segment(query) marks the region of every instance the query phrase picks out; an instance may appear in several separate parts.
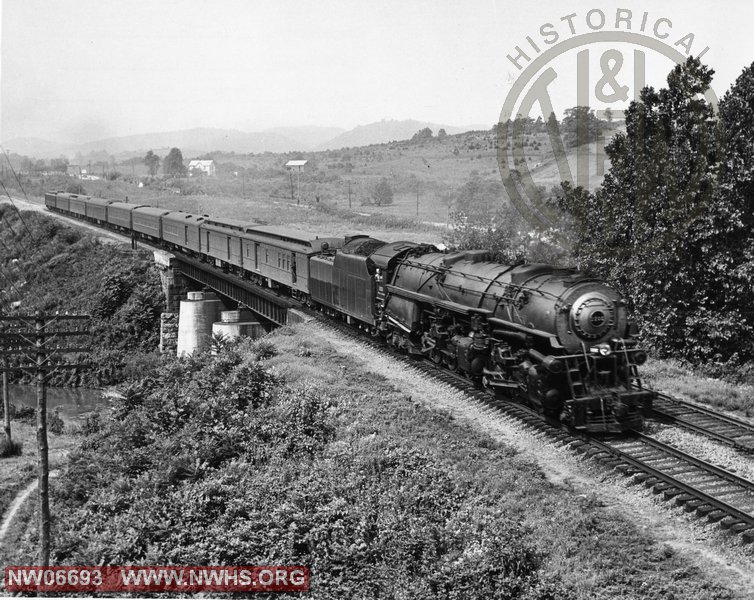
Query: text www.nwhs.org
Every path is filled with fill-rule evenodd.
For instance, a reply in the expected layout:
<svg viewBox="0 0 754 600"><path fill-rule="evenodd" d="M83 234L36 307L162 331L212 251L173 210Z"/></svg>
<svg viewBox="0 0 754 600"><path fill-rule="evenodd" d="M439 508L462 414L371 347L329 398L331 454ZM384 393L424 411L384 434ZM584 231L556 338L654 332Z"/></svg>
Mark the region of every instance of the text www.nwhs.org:
<svg viewBox="0 0 754 600"><path fill-rule="evenodd" d="M120 566L98 567L72 566L47 567L25 566L12 566L5 569L4 589L9 592L33 591L38 592L169 592L173 591L190 592L214 591L221 592L286 592L309 591L309 572L306 566L241 566L237 567L215 566Z"/></svg>

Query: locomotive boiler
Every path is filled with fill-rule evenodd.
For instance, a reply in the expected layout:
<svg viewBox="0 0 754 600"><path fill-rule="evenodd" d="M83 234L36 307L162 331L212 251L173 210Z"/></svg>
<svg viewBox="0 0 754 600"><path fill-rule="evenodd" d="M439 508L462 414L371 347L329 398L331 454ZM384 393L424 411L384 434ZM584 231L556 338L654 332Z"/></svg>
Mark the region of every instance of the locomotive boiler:
<svg viewBox="0 0 754 600"><path fill-rule="evenodd" d="M542 264L511 266L489 261L484 250L449 254L430 252L405 257L396 267L386 288L383 328L394 345L429 356L434 362L481 380L485 386L521 397L543 414L590 432L617 432L642 428L643 414L650 409L654 393L642 387L637 368L648 356L638 347L625 303L616 289L581 272Z"/></svg>

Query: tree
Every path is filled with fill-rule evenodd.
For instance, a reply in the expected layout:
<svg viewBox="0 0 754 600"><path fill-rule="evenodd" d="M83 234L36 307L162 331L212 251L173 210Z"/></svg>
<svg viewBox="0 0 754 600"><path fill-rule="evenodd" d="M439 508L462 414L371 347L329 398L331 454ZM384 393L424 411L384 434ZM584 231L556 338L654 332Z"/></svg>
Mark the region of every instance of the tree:
<svg viewBox="0 0 754 600"><path fill-rule="evenodd" d="M567 146L573 147L596 140L600 137L604 124L604 122L596 117L593 110L587 106L576 106L565 110L565 115L561 125L564 141Z"/></svg>
<svg viewBox="0 0 754 600"><path fill-rule="evenodd" d="M433 134L432 129L425 127L414 134L411 140L413 142L420 142L428 140L432 138Z"/></svg>
<svg viewBox="0 0 754 600"><path fill-rule="evenodd" d="M181 151L177 148L173 147L163 161L163 169L165 174L169 176L182 176L186 174L186 168L183 163L183 157Z"/></svg>
<svg viewBox="0 0 754 600"><path fill-rule="evenodd" d="M551 112L549 116L546 124L546 128L548 133L551 137L556 136L560 137L561 136L559 123L556 116L554 112Z"/></svg>
<svg viewBox="0 0 754 600"><path fill-rule="evenodd" d="M394 195L394 193L390 184L387 179L383 177L373 190L374 203L380 206L392 204Z"/></svg>
<svg viewBox="0 0 754 600"><path fill-rule="evenodd" d="M149 150L143 160L144 164L147 166L150 176L154 177L158 170L160 162L160 157L155 154L152 150Z"/></svg>
<svg viewBox="0 0 754 600"><path fill-rule="evenodd" d="M447 137L447 133L445 129L444 128L440 128L437 134L437 136L438 140L442 141L443 140Z"/></svg>
<svg viewBox="0 0 754 600"><path fill-rule="evenodd" d="M726 180L735 197L733 179L721 171L723 152L721 128L714 117L713 106L701 96L711 85L713 71L691 57L684 64L676 66L667 78L668 87L655 92L650 86L641 91L639 102L632 102L626 114L626 134L618 133L605 148L612 164L601 189L593 194L565 183L561 205L570 212L576 225L574 253L593 271L617 284L627 295L648 343L661 355L671 355L695 361L726 362L740 352L752 357L752 317L745 314L751 304L751 289L745 291L738 268L743 262L741 213L724 193ZM754 133L750 124L739 128L743 152L751 154L748 143ZM740 108L732 96L729 100L732 116ZM740 298L734 290L745 294Z"/></svg>

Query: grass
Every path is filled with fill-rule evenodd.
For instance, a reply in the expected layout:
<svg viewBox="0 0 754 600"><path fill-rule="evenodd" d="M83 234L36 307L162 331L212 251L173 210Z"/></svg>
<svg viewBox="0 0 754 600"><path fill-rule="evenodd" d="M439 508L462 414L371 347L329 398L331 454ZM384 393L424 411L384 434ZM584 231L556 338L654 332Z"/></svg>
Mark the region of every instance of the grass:
<svg viewBox="0 0 754 600"><path fill-rule="evenodd" d="M375 445L388 438L443 458L451 471L469 473L470 484L483 478L489 489L506 489L505 504L499 507L506 515L513 515L530 529L531 535L546 558L543 567L545 580L561 579L580 598L725 598L728 594L706 581L702 573L686 564L670 547L642 531L617 511L605 508L597 493L580 494L548 482L538 467L498 441L456 420L449 414L420 405L405 394L408 390L396 390L383 376L366 371L326 341L298 326L279 329L267 338L279 351L265 362L294 385L310 386L352 399L339 418L342 426L361 436L373 437ZM497 448L508 456L502 463L499 454L484 454L482 448Z"/></svg>
<svg viewBox="0 0 754 600"><path fill-rule="evenodd" d="M701 375L671 359L662 360L650 359L641 369L641 373L647 383L652 387L673 396L739 413L747 417L754 417L754 391L750 385L738 384L731 383Z"/></svg>
<svg viewBox="0 0 754 600"><path fill-rule="evenodd" d="M12 424L12 439L23 446L24 452L19 455L0 459L0 520L18 493L26 487L36 476L37 458L36 429L34 425L14 420ZM74 443L74 437L66 432L60 435L48 434L49 458L51 471L64 463L67 453Z"/></svg>

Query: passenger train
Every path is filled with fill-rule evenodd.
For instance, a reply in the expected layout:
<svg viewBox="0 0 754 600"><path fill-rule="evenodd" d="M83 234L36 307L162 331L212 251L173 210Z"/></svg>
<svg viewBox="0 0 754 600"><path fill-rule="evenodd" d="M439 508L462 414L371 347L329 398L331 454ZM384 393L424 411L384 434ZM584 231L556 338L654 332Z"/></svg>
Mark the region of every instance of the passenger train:
<svg viewBox="0 0 754 600"><path fill-rule="evenodd" d="M54 211L133 236L169 250L187 254L274 290L365 330L408 353L423 356L506 396L520 398L545 416L591 433L618 433L643 428L643 417L651 411L654 393L643 386L637 369L648 357L638 345L636 327L629 321L625 299L611 286L580 271L543 264L506 265L490 261L486 251L439 252L436 246L409 241L385 242L362 234L342 238L324 237L286 228L211 217L60 192L45 193L45 206Z"/></svg>

